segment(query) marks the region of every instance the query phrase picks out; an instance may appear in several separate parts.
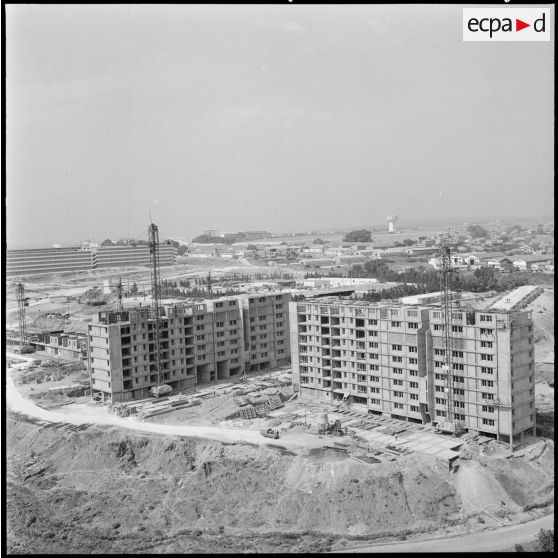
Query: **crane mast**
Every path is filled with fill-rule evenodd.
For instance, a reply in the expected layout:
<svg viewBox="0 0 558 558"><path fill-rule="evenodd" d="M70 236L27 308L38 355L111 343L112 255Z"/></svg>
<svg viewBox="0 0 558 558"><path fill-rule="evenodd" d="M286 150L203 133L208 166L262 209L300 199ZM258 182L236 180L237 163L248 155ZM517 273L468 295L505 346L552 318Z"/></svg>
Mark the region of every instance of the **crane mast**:
<svg viewBox="0 0 558 558"><path fill-rule="evenodd" d="M122 279L123 278L119 277L119 280L116 286L117 297L118 301L117 306L117 311L122 313L123 309L122 292L123 288L122 283Z"/></svg>
<svg viewBox="0 0 558 558"><path fill-rule="evenodd" d="M441 307L443 330L444 362L442 369L445 377L445 387L446 411L445 430L455 431L454 418L455 415L453 397L453 347L452 324L452 312L451 273L452 273L450 249L447 247L442 247L440 253L440 275Z"/></svg>
<svg viewBox="0 0 558 558"><path fill-rule="evenodd" d="M160 290L160 274L159 251L159 235L158 228L155 224L151 223L148 230L149 245L151 260L151 281L152 303L152 317L155 328L154 334L155 348L155 361L157 376L157 386L161 386L161 365L160 342L160 301L161 297Z"/></svg>
<svg viewBox="0 0 558 558"><path fill-rule="evenodd" d="M27 339L26 318L25 308L28 304L27 301L28 300L25 296L25 289L23 283L17 283L17 293L16 298L18 305L18 311L19 333L20 339L23 347L27 343Z"/></svg>

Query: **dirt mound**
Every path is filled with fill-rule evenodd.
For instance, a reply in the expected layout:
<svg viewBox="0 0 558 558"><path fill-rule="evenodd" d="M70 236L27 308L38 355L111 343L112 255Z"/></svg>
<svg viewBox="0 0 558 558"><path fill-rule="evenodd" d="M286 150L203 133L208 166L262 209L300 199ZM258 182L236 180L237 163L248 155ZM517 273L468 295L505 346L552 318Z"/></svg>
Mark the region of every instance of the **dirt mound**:
<svg viewBox="0 0 558 558"><path fill-rule="evenodd" d="M553 444L525 455L523 460L492 458L486 467L466 463L455 476L440 459L415 455L369 465L330 450L303 455L291 455L268 448L171 436L165 437L92 426L44 425L10 414L7 432L7 497L8 551L13 552L156 552L239 551L328 551L337 537L380 537L432 530L461 521L460 508L471 510L494 505L501 500L515 504L514 510L542 501L544 495L552 497L552 489L543 473L553 466ZM480 482L483 489L474 491L471 486Z"/></svg>
<svg viewBox="0 0 558 558"><path fill-rule="evenodd" d="M532 311L534 326L535 358L537 363L542 362L547 358L549 352L554 351L554 290L546 289L543 293L528 305L526 309Z"/></svg>
<svg viewBox="0 0 558 558"><path fill-rule="evenodd" d="M480 461L462 460L454 477L456 490L463 503L463 510L467 513L482 512L495 513L500 516L547 504L553 500L553 487L554 448L552 440L545 440L535 443L525 452L526 458L522 455L510 457L481 458Z"/></svg>
<svg viewBox="0 0 558 558"><path fill-rule="evenodd" d="M8 432L8 537L10 550L20 552L132 552L155 539L180 550L193 548L183 540L185 531L222 536L224 528L229 533L258 534L265 540L274 540L278 532L294 534L288 548L295 548L304 532L316 543L332 534L382 534L419 528L434 529L440 520L448 519L458 510L459 502L452 492L446 468L428 464L422 474L424 490L418 488L419 466L389 464L365 465L346 458L322 459L316 464L312 457L286 455L271 449L182 438L130 434L114 428L73 428L62 425L37 426L15 416L10 421Z"/></svg>

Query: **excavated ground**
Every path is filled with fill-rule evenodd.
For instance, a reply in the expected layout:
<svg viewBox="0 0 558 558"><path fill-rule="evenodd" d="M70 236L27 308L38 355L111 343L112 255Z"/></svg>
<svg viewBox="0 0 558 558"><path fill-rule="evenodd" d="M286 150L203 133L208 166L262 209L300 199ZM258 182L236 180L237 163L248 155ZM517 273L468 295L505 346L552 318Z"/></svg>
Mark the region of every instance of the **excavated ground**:
<svg viewBox="0 0 558 558"><path fill-rule="evenodd" d="M375 541L464 524L470 525L492 521L483 510L505 500L509 514L548 504L553 498L553 442L539 442L521 457L511 459L487 455L479 463L469 458L454 473L440 460L418 454L372 465L360 463L331 450L313 450L301 456L246 444L230 444L182 437L145 435L113 428L43 425L21 415L9 413L7 427L7 541L9 553L91 553L192 552L321 552L355 541ZM496 485L489 493L470 491L480 478L485 486Z"/></svg>

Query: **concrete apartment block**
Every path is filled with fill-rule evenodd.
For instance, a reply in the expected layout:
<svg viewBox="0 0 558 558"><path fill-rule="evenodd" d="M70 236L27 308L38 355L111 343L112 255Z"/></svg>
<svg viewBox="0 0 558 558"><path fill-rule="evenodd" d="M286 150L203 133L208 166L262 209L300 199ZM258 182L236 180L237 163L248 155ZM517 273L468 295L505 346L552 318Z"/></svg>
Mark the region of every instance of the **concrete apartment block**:
<svg viewBox="0 0 558 558"><path fill-rule="evenodd" d="M244 369L242 346L241 312L238 300L233 299L201 304L178 305L163 307L160 331L161 369L161 383L169 384L174 389L185 389L200 383L205 383L241 374ZM155 326L148 308L121 312L100 312L96 321L89 324L89 361L92 390L115 402L147 398L151 387L157 385Z"/></svg>
<svg viewBox="0 0 558 558"><path fill-rule="evenodd" d="M350 400L352 404L366 408L368 412L414 422L440 424L446 419L448 401L453 406L454 420L460 421L464 428L511 443L522 441L524 434L535 434L534 381L534 354L531 316L529 312L477 312L455 311L452 316L452 354L453 382L448 389L447 372L443 367L445 353L441 312L431 307L402 305L379 305L335 299L324 299L320 301L290 302L290 321L293 382L301 397L314 398L330 402Z"/></svg>
<svg viewBox="0 0 558 558"><path fill-rule="evenodd" d="M240 298L242 305L244 336L245 359L248 371L259 371L290 363L289 310L290 294L286 293L275 292L270 294L245 295Z"/></svg>
<svg viewBox="0 0 558 558"><path fill-rule="evenodd" d="M71 272L90 271L96 267L96 255L94 251L86 250L82 250L79 246L73 247L13 250L6 251L6 276L32 275L46 273L54 273Z"/></svg>

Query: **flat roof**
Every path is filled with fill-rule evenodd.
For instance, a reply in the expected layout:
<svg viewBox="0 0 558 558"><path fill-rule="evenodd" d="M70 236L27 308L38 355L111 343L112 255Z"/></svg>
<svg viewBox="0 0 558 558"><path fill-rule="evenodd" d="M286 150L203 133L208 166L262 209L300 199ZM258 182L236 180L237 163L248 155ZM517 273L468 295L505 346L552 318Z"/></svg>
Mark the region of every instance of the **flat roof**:
<svg viewBox="0 0 558 558"><path fill-rule="evenodd" d="M519 287L505 295L491 306L491 309L496 310L511 310L516 305L521 302L524 298L535 292L538 288L537 286L529 285Z"/></svg>

